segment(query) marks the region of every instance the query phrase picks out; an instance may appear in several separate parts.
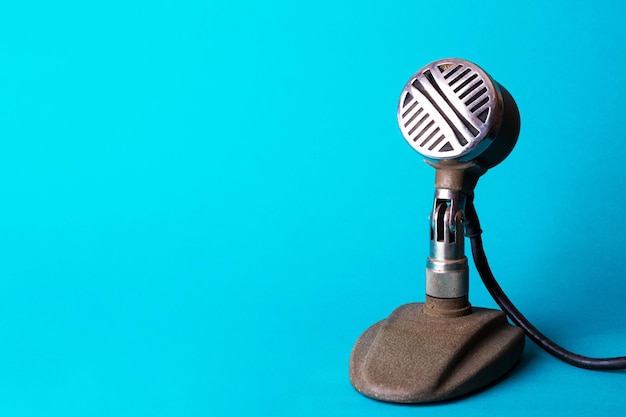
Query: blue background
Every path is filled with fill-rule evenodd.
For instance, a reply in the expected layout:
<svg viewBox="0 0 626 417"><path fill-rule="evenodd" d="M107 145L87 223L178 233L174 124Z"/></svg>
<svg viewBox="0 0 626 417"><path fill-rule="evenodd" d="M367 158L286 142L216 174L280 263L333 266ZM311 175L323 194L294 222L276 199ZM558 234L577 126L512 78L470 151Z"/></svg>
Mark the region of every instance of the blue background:
<svg viewBox="0 0 626 417"><path fill-rule="evenodd" d="M353 343L364 330L402 304L422 300L434 171L403 141L395 122L396 101L405 82L420 67L442 57L461 57L478 63L514 95L522 116L522 132L514 153L479 182L476 204L482 219L486 249L503 288L541 330L574 351L599 356L626 354L624 217L626 174L623 123L626 92L626 3L617 1L517 2L316 1L312 2L218 0L202 2L3 2L0 12L0 416L180 416L257 415L261 416L554 415L615 415L626 410L626 374L594 373L564 365L529 343L519 368L499 385L457 402L414 407L378 403L357 394L348 383L347 364ZM476 306L495 307L474 272L470 299Z"/></svg>

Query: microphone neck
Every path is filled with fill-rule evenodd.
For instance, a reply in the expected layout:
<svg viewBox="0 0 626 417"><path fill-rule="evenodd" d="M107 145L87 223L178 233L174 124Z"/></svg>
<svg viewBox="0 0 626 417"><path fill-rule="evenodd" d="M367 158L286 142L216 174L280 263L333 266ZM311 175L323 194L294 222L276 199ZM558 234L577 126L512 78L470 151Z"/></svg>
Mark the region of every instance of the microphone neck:
<svg viewBox="0 0 626 417"><path fill-rule="evenodd" d="M464 225L466 202L472 198L474 189L480 176L488 170L483 168L471 161L466 163L460 163L456 161L439 161L438 163L426 161L436 169L435 190L433 209L431 216L430 250L426 267L426 296L425 314L433 316L448 317L464 315L471 313L468 297L469 287L469 271L467 258L464 251Z"/></svg>
<svg viewBox="0 0 626 417"><path fill-rule="evenodd" d="M472 195L479 179L483 174L487 172L487 168L482 167L474 161L464 162L463 163L453 160L441 160L436 162L425 160L426 163L436 169L435 184L435 189L444 189L461 192L466 195Z"/></svg>

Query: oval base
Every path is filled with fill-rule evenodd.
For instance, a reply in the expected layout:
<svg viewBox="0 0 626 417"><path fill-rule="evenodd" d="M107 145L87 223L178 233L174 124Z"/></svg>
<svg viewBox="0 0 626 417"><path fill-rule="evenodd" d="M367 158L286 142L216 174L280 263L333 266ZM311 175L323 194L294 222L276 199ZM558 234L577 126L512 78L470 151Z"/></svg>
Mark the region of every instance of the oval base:
<svg viewBox="0 0 626 417"><path fill-rule="evenodd" d="M510 325L502 311L472 307L472 314L460 317L431 317L423 313L423 303L411 303L399 307L386 319L368 328L357 341L351 355L349 369L351 382L355 389L366 396L383 401L403 403L417 403L447 400L470 393L500 378L518 362L524 347L525 337L522 329Z"/></svg>

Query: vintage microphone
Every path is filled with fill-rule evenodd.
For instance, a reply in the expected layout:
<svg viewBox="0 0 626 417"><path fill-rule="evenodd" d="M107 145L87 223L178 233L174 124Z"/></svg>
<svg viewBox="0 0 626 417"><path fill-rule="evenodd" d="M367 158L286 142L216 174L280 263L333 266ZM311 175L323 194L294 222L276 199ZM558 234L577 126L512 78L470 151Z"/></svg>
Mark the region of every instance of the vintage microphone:
<svg viewBox="0 0 626 417"><path fill-rule="evenodd" d="M500 378L517 363L524 346L524 332L542 348L570 364L590 369L626 369L626 357L598 359L573 354L550 341L527 321L504 294L491 273L482 245L480 226L473 203L474 189L480 176L504 160L516 143L520 127L519 111L511 95L477 65L461 59L445 59L431 63L416 73L405 86L400 97L397 114L400 130L409 144L426 158L426 162L436 169L435 194L430 227L430 251L426 268L426 303L412 303L399 307L388 318L373 325L357 340L351 355L349 368L351 384L362 394L383 401L414 403L445 400L469 393ZM470 238L476 267L487 288L498 304L518 327L510 326L503 311L471 307L468 298L469 283L467 258L464 253L464 234Z"/></svg>
<svg viewBox="0 0 626 417"><path fill-rule="evenodd" d="M379 400L411 403L444 400L471 392L503 376L518 361L524 346L524 333L520 328L511 326L502 311L470 307L468 299L468 263L464 251L464 228L466 205L471 200L478 178L506 157L515 145L520 125L518 110L509 93L473 63L457 59L445 59L430 64L418 71L408 82L401 93L397 114L401 132L410 145L425 157L427 162L436 169L435 184L436 188L430 226L430 251L426 268L426 303L412 303L399 307L386 319L369 328L356 342L350 360L350 376L352 384L359 392Z"/></svg>

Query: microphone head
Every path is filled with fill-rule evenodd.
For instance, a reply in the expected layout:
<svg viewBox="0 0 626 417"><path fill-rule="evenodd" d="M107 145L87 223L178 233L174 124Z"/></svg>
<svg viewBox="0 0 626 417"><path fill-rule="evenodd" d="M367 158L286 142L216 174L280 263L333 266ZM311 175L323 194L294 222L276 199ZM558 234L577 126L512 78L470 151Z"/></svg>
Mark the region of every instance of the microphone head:
<svg viewBox="0 0 626 417"><path fill-rule="evenodd" d="M476 65L466 60L449 58L436 61L419 70L408 82L401 93L397 113L398 122L403 136L412 147L430 161L455 160L463 162L473 161L485 169L491 168L501 162L510 152L516 143L520 127L520 118L518 109L513 99L506 89L493 80L486 72Z"/></svg>

